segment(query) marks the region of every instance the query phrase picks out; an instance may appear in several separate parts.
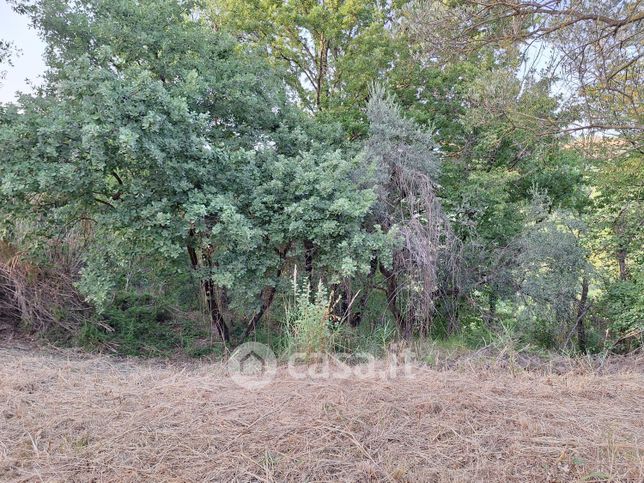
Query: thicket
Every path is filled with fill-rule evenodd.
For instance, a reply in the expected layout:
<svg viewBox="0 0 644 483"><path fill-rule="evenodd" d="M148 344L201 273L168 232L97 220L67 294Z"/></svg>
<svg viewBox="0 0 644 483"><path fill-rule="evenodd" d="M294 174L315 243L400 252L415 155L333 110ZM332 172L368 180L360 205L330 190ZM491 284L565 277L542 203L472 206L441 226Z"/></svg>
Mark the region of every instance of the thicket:
<svg viewBox="0 0 644 483"><path fill-rule="evenodd" d="M223 1L42 0L16 3L15 8L29 17L48 45L43 86L0 108L0 327L44 334L56 340L133 355L214 354L254 337L282 351L381 350L395 338L456 338L476 347L509 335L520 343L554 349L631 351L641 346L644 328L644 275L641 129L627 126L600 137L575 124L588 121L589 112L562 99L558 77L526 69L525 37L477 43L477 32L465 32L458 46L448 32L426 28L468 10L467 4L375 2L368 1L323 3ZM485 18L492 31L504 33L504 20ZM592 103L604 85L600 81L583 101ZM562 39L544 39L555 52ZM627 105L620 116L635 116ZM595 102L593 116L605 111ZM627 1L620 15L631 15Z"/></svg>

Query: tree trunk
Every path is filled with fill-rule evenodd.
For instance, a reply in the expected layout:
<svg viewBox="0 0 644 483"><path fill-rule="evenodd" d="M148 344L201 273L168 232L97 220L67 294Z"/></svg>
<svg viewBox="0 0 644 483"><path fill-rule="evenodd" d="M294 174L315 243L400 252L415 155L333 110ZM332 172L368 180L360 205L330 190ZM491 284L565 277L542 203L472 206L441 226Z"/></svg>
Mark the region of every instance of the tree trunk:
<svg viewBox="0 0 644 483"><path fill-rule="evenodd" d="M489 310L488 317L489 315L489 323L493 323L496 318L496 313L498 298L497 293L493 290L491 290L488 296Z"/></svg>
<svg viewBox="0 0 644 483"><path fill-rule="evenodd" d="M339 294L338 292L339 300L336 305L336 309L338 320L342 320L345 316L347 321L351 324L352 317L350 304L351 304L352 291L346 281L339 285Z"/></svg>
<svg viewBox="0 0 644 483"><path fill-rule="evenodd" d="M215 284L209 279L205 279L202 283L206 296L210 317L212 327L214 327L221 340L225 343L230 342L230 336L228 328L224 320L216 295Z"/></svg>
<svg viewBox="0 0 644 483"><path fill-rule="evenodd" d="M371 290L372 280L378 269L379 262L376 256L370 261L370 269L365 286L359 297L354 304L355 308L352 312L349 320L351 327L358 327L362 320L362 315L366 307L366 303L368 299Z"/></svg>
<svg viewBox="0 0 644 483"><path fill-rule="evenodd" d="M322 35L319 42L319 51L317 80L316 93L316 106L318 110L322 110L323 105L323 95L326 89L326 79L328 67L328 56L329 44L323 35Z"/></svg>
<svg viewBox="0 0 644 483"><path fill-rule="evenodd" d="M204 293L208 308L211 325L216 331L221 340L225 343L230 342L230 336L228 328L225 322L217 300L215 287L211 279L209 278L202 278L200 282L201 289ZM195 271L199 269L199 259L195 249L192 245L188 244L187 249L192 267ZM205 261L210 265L210 257L204 256ZM190 236L194 238L194 231L190 229Z"/></svg>
<svg viewBox="0 0 644 483"><path fill-rule="evenodd" d="M582 279L582 291L578 306L578 311L576 321L577 328L578 346L579 351L584 354L587 352L587 340L584 323L584 319L588 308L587 303L589 287L589 283L588 279L585 275Z"/></svg>
<svg viewBox="0 0 644 483"><path fill-rule="evenodd" d="M368 296L368 290L365 288L355 303L356 307L351 313L349 318L349 322L351 327L358 328L362 320L362 314L363 314Z"/></svg>
<svg viewBox="0 0 644 483"><path fill-rule="evenodd" d="M626 281L629 277L629 272L627 262L627 252L626 243L624 239L625 235L625 228L624 226L625 222L624 217L626 216L627 208L626 206L621 209L613 224L613 231L617 240L618 247L616 252L616 256L619 268L619 277L621 281Z"/></svg>
<svg viewBox="0 0 644 483"><path fill-rule="evenodd" d="M273 302L276 291L276 285L274 286L269 286L265 287L261 296L262 300L262 304L247 326L244 333L243 338L247 338L251 333L255 331L258 324L267 310L269 309ZM276 283L278 282L281 275L281 268L277 271L276 278Z"/></svg>
<svg viewBox="0 0 644 483"><path fill-rule="evenodd" d="M619 277L621 281L626 281L629 276L629 272L626 259L627 257L627 253L626 249L620 248L616 253L616 257L618 262L619 268Z"/></svg>
<svg viewBox="0 0 644 483"><path fill-rule="evenodd" d="M273 302L276 291L276 286L271 286L269 287L265 287L261 296L262 300L262 304L247 326L244 333L243 338L247 338L251 333L255 331L258 324L267 310L269 309ZM279 270L277 276L278 280L281 274L281 270Z"/></svg>
<svg viewBox="0 0 644 483"><path fill-rule="evenodd" d="M280 256L280 264L276 272L275 281L275 285L264 287L260 296L262 300L262 304L247 326L244 332L243 339L247 338L251 333L255 331L257 326L267 310L271 307L276 293L278 283L281 276L286 256L290 247L290 245L278 252Z"/></svg>
<svg viewBox="0 0 644 483"><path fill-rule="evenodd" d="M309 240L305 240L303 244L305 249L304 256L305 257L304 266L306 274L308 281L309 286L313 291L313 263L315 247L313 243Z"/></svg>
<svg viewBox="0 0 644 483"><path fill-rule="evenodd" d="M381 262L379 266L381 272L386 280L386 290L388 306L394 318L399 329L406 339L410 334L410 329L399 309L397 301L398 297L397 295L398 289L395 274L391 271L387 270Z"/></svg>

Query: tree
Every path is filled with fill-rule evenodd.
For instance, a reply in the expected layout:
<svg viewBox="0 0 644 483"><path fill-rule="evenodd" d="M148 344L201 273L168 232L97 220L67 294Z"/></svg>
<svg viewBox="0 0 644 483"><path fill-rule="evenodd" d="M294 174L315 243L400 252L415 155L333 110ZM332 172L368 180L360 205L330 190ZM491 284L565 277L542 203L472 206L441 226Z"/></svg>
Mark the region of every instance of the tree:
<svg viewBox="0 0 644 483"><path fill-rule="evenodd" d="M644 306L642 299L644 276L642 269L644 265L644 242L642 229L644 225L643 166L641 155L631 152L624 142L621 149L625 151L619 158L613 155L619 149L613 144L602 148L602 143L595 143L595 152L591 160L593 169L589 171L587 182L595 188L588 215L592 234L590 246L595 264L602 275L601 279L604 292L598 304L598 314L605 322L609 331L617 342L615 350L627 351L641 344L644 331Z"/></svg>
<svg viewBox="0 0 644 483"><path fill-rule="evenodd" d="M641 123L642 55L643 35L640 23L644 19L638 0L618 2L581 0L536 2L521 0L467 0L451 4L439 1L415 2L412 7L415 35L425 43L447 55L460 58L480 49L496 48L500 52L520 49L527 65L541 64L545 67L543 75L561 82L569 95L569 102L578 112L579 118L562 128L567 132L600 132L610 135L616 132L629 141L634 149L640 150L644 128ZM559 131L562 127L554 124L547 131Z"/></svg>
<svg viewBox="0 0 644 483"><path fill-rule="evenodd" d="M578 336L578 346L581 352L586 352L586 332L584 326L584 318L589 308L588 295L590 279L592 269L588 261L588 254L581 241L586 228L579 218L566 211L553 211L550 198L542 192L535 191L526 226L519 238L518 270L519 292L531 302L526 304L527 310L533 317L530 321L533 331L541 332L541 336L549 343L559 347L564 346L574 330Z"/></svg>
<svg viewBox="0 0 644 483"><path fill-rule="evenodd" d="M210 0L211 16L220 29L233 33L244 43L257 47L276 63L287 70L289 85L301 103L309 110L317 113L325 111L333 117L341 120L354 136L363 133L360 111L367 98L370 83L383 77L396 57L405 52L404 44L397 42L391 31L395 2L382 2L378 0L297 0L291 3L278 0Z"/></svg>
<svg viewBox="0 0 644 483"><path fill-rule="evenodd" d="M593 218L597 243L597 251L607 255L610 260L607 264L612 268L612 272L618 274L618 278L623 281L629 278L631 265L640 265L642 256L641 249L644 243L642 236L642 226L644 222L642 215L644 195L643 190L644 183L642 155L627 152L626 154L609 162L599 153L594 157L592 170L588 181L596 188L596 194L593 199ZM608 150L614 151L616 147L608 146Z"/></svg>
<svg viewBox="0 0 644 483"><path fill-rule="evenodd" d="M385 231L394 234L396 246L391 260L380 258L378 267L384 278L388 305L401 331L406 337L410 336L415 325L426 331L430 328L436 294L439 289L441 265L446 263L448 270L455 270L453 257L456 250L456 241L436 195L436 181L439 171L439 158L431 134L404 117L392 98L386 95L381 87L375 87L367 108L370 125L370 135L366 142L364 154L366 162L375 166L379 199L373 217Z"/></svg>
<svg viewBox="0 0 644 483"><path fill-rule="evenodd" d="M11 59L13 54L15 50L13 44L10 42L0 39L0 67L3 67L5 65L11 65ZM6 71L0 69L0 81L6 76Z"/></svg>
<svg viewBox="0 0 644 483"><path fill-rule="evenodd" d="M180 271L191 265L205 296L213 327L223 341L231 340L230 322L225 320L230 295L239 315L250 318L247 333L254 328L272 301L286 259L304 238L316 244L329 262L341 260L335 271L349 274L363 267L358 249L365 237L357 233L374 197L368 189L355 189L348 176L354 162L334 147L331 135L322 142L315 141L315 128L287 103L279 80L264 63L241 50L228 36L215 32L203 18L195 15L200 4L163 0L140 3L111 0L85 0L71 4L45 0L24 7L47 40L48 69L45 86L33 96L22 96L16 106L9 106L0 121L2 164L0 193L4 221L29 219L49 237L82 219L93 223L92 246L87 250L81 285L95 305L105 304L120 276L119 268L132 258L173 265Z"/></svg>
<svg viewBox="0 0 644 483"><path fill-rule="evenodd" d="M451 222L452 229L462 242L462 254L457 286L447 290L457 299L445 306L450 324L457 327L454 321L459 305L491 324L496 318L497 301L504 298L512 299L516 289L514 274L518 247L516 241L526 221L525 209L532 199L531 191L535 185L548 192L555 206L574 208L586 195L580 188L583 171L579 156L562 149L565 138L559 131L574 116L562 108L559 97L552 95L553 81L522 74L520 52L514 47L499 51L491 46L470 50L449 50L442 44L450 38L450 32L441 32L440 40L426 37L438 33L424 31L429 2L404 11L400 34L406 36L419 66L413 86L403 95L407 107L421 119L429 120L436 129L435 137L445 158L439 179L441 202ZM447 7L432 3L437 10Z"/></svg>

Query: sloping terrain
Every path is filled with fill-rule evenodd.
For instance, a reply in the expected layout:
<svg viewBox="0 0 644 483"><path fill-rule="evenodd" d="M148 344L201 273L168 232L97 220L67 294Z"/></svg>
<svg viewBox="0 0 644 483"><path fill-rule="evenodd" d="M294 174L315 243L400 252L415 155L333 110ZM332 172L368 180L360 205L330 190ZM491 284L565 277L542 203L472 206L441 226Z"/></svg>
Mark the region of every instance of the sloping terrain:
<svg viewBox="0 0 644 483"><path fill-rule="evenodd" d="M644 475L644 375L637 365L608 374L586 371L550 374L499 369L462 369L437 371L417 365L409 376L386 380L354 377L347 379L295 379L282 367L274 381L262 389L250 391L234 385L219 364L172 365L155 362L118 361L105 357L0 349L0 481L355 481L643 481Z"/></svg>

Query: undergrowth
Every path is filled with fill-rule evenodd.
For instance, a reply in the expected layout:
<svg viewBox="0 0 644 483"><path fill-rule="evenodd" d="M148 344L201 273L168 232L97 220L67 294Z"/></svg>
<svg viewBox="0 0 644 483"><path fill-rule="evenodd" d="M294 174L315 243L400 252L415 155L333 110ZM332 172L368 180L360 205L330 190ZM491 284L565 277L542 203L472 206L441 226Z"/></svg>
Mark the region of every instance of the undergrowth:
<svg viewBox="0 0 644 483"><path fill-rule="evenodd" d="M86 322L81 328L74 342L86 349L112 352L120 355L150 357L167 357L179 354L191 357L199 357L222 354L220 345L212 342L212 335L206 322L172 313L171 308L147 294L122 293L117 296L114 302L99 316Z"/></svg>

